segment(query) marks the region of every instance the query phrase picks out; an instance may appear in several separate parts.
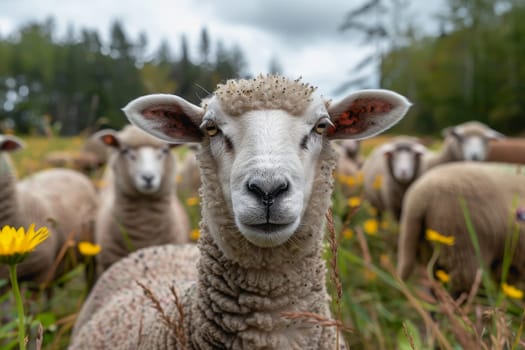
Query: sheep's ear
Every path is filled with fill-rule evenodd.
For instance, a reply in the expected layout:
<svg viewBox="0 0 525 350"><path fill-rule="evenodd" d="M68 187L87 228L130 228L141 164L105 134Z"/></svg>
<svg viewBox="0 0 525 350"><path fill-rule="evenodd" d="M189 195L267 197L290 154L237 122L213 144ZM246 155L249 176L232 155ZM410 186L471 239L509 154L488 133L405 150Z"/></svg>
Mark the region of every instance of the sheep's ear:
<svg viewBox="0 0 525 350"><path fill-rule="evenodd" d="M14 136L8 135L0 135L0 151L11 152L25 147L24 142L20 139Z"/></svg>
<svg viewBox="0 0 525 350"><path fill-rule="evenodd" d="M424 145L420 144L414 144L412 147L413 152L418 155L421 155L425 154L428 150Z"/></svg>
<svg viewBox="0 0 525 350"><path fill-rule="evenodd" d="M406 98L394 92L387 90L363 90L351 94L340 101L340 102L330 105L328 111L334 126L330 127L327 134L330 139L363 139L371 137L391 127L401 120L408 110L411 104Z"/></svg>
<svg viewBox="0 0 525 350"><path fill-rule="evenodd" d="M488 139L496 141L507 137L503 134L493 129L488 129L485 134Z"/></svg>
<svg viewBox="0 0 525 350"><path fill-rule="evenodd" d="M121 147L121 143L118 138L117 133L115 130L109 129L105 129L97 132L93 135L93 138L99 139L103 144L110 147L119 149Z"/></svg>
<svg viewBox="0 0 525 350"><path fill-rule="evenodd" d="M137 126L148 133L167 142L174 143L201 142L203 135L199 127L205 110L193 104L178 96L165 94L154 94L140 97L130 102L123 110L130 121Z"/></svg>
<svg viewBox="0 0 525 350"><path fill-rule="evenodd" d="M447 127L443 129L441 133L443 138L447 138L449 136L459 137L460 135L460 134L459 130L455 129L457 128L453 126L449 127Z"/></svg>

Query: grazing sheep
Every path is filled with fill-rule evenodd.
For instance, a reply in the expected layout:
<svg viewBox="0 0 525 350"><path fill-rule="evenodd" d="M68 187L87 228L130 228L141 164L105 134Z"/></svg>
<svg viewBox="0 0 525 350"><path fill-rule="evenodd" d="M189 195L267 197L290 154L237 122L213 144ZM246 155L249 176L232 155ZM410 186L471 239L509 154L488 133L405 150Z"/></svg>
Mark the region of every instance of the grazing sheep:
<svg viewBox="0 0 525 350"><path fill-rule="evenodd" d="M175 162L170 145L151 136L134 126L128 125L119 134L112 130L101 130L97 135L105 144L115 150L109 162L109 172L105 178L108 183L101 191L99 208L95 227L95 240L103 249L97 256L97 267L99 274L116 261L127 255L132 251L149 246L171 243L184 243L189 241L189 218L184 208L176 196L174 184Z"/></svg>
<svg viewBox="0 0 525 350"><path fill-rule="evenodd" d="M423 167L424 171L444 163L458 161L485 161L488 150L488 144L490 140L495 140L504 137L502 134L477 121L471 121L455 126L444 129L442 133L444 138L443 144L440 150L436 152L429 152L423 159Z"/></svg>
<svg viewBox="0 0 525 350"><path fill-rule="evenodd" d="M95 216L97 205L97 194L94 185L86 175L74 170L57 168L40 171L19 181L19 187L30 193L36 193L44 200L50 212L50 224L58 235L61 245L67 244L76 247L80 241L94 242L93 232ZM69 256L65 254L59 273L66 271L75 265L75 261L67 261ZM79 251L75 248L75 259L82 259Z"/></svg>
<svg viewBox="0 0 525 350"><path fill-rule="evenodd" d="M250 80L231 80L219 86L213 97L202 109L177 96L167 95L144 96L129 103L124 110L132 122L168 142L200 142L199 159L202 183L200 255L198 266L182 261L195 258L198 254L187 246L154 247L141 250L112 266L101 278L83 307L72 338L71 349L105 348L120 349L169 349L173 348L208 349L334 349L336 332L332 327L322 327L307 317L286 318L284 312L311 312L330 319L329 298L325 285L326 268L322 255L325 215L329 206L336 158L328 139L370 137L391 126L405 114L410 104L402 97L389 91L371 90L355 93L330 106L307 84L270 75ZM182 303L183 315L179 314L169 287L173 285ZM160 303L156 307L135 280L146 287Z"/></svg>
<svg viewBox="0 0 525 350"><path fill-rule="evenodd" d="M455 243L451 246L443 245L440 249L435 268L445 270L450 276L450 286L453 294L469 291L475 279L476 272L479 267L473 244L469 235L465 218L459 200L464 198L479 244L483 263L494 272L499 281L498 271L503 261L506 240L515 229L515 224L519 230L519 242L511 263L510 274L511 281L523 281L525 274L525 222L516 220L516 209L525 206L525 176L524 169L512 165L493 163L469 163L446 164L433 169L419 178L408 191L405 197L398 244L399 249L397 271L402 279L408 278L417 260L423 264L427 263L432 252L431 245L425 238L426 229L434 230L444 236L454 236Z"/></svg>
<svg viewBox="0 0 525 350"><path fill-rule="evenodd" d="M367 157L362 169L364 178L364 195L378 211L378 215L381 219L383 211L387 210L391 212L396 220L400 219L403 200L405 193L409 187L421 173L421 159L428 152L427 148L420 143L418 139L411 137L399 136L377 148Z"/></svg>
<svg viewBox="0 0 525 350"><path fill-rule="evenodd" d="M492 162L499 162L510 163L525 164L525 138L505 138L496 140L490 142L489 146L489 151L487 157L487 161Z"/></svg>
<svg viewBox="0 0 525 350"><path fill-rule="evenodd" d="M23 147L22 141L14 136L0 135L0 198L0 227L7 225L15 227L23 227L28 228L33 223L37 229L43 226L49 226L50 236L41 244L18 265L17 273L20 280L33 282L35 287L49 281L57 254L62 244L60 237L50 221L53 217L50 209L44 198L36 191L27 190L17 182L15 172L11 162L6 152L11 152ZM8 278L8 272L6 266L0 266L0 278Z"/></svg>

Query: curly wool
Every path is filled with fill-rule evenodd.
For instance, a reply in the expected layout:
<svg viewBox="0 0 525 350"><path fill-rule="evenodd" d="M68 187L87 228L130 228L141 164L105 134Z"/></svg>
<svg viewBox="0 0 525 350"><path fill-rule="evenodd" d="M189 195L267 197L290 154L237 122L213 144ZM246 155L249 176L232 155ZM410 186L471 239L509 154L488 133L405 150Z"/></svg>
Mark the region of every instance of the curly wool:
<svg viewBox="0 0 525 350"><path fill-rule="evenodd" d="M312 100L311 95L317 89L306 83L302 83L300 79L292 80L276 75L259 75L258 77L248 80L243 79L237 80L229 80L224 84L218 84L215 94L219 101L222 109L228 114L232 116L239 116L248 111L254 110L273 109L280 109L297 116L302 114L309 105Z"/></svg>
<svg viewBox="0 0 525 350"><path fill-rule="evenodd" d="M137 284L126 282L137 280L148 286L158 298L170 319L177 320L180 316L169 293L169 286L176 285L177 291L184 301L185 346L190 349L215 349L219 348L240 349L334 349L336 330L313 324L308 319L290 320L282 317L281 312L313 312L329 318L328 296L325 285L326 266L321 257L324 217L329 205L332 188L332 171L335 165L335 154L326 142L324 146L311 197L299 229L288 243L272 249L262 249L251 244L242 237L224 203L222 191L216 184L218 180L215 164L208 145L203 145L200 156L203 184L201 191L203 199L200 247L199 273L197 283L192 285L188 280L194 272L187 259L189 254L186 246L170 246L144 249L113 265L103 276L86 302L75 328L71 349L113 348L126 349L176 348L181 346L172 328L164 322L159 312ZM144 272L145 264L155 265L149 268L156 273L152 276ZM177 262L185 261L185 265L171 266Z"/></svg>

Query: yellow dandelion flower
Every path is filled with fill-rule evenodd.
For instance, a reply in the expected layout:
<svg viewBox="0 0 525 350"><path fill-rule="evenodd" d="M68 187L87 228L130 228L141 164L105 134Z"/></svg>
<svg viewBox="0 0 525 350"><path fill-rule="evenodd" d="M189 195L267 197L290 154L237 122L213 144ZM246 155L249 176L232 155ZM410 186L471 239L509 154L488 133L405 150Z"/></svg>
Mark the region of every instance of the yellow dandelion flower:
<svg viewBox="0 0 525 350"><path fill-rule="evenodd" d="M97 244L94 244L90 242L86 241L82 241L78 243L78 249L81 254L85 256L94 256L100 253L101 249L101 246Z"/></svg>
<svg viewBox="0 0 525 350"><path fill-rule="evenodd" d="M427 229L426 232L426 238L428 241L432 241L446 245L450 246L454 245L455 241L455 237L453 236L445 236L436 231L431 229Z"/></svg>
<svg viewBox="0 0 525 350"><path fill-rule="evenodd" d="M523 297L523 291L519 289L514 286L510 285L506 283L503 283L501 286L503 293L507 296L513 299L522 299Z"/></svg>
<svg viewBox="0 0 525 350"><path fill-rule="evenodd" d="M347 176L346 179L346 181L344 182L347 186L352 187L356 185L356 179L352 176Z"/></svg>
<svg viewBox="0 0 525 350"><path fill-rule="evenodd" d="M352 229L347 229L343 230L342 234L345 239L351 239L354 235L354 233Z"/></svg>
<svg viewBox="0 0 525 350"><path fill-rule="evenodd" d="M382 186L383 179L381 175L377 175L374 180L372 184L373 189L379 190Z"/></svg>
<svg viewBox="0 0 525 350"><path fill-rule="evenodd" d="M448 275L444 270L440 269L435 272L435 274L436 278L443 283L448 283L450 279L449 273Z"/></svg>
<svg viewBox="0 0 525 350"><path fill-rule="evenodd" d="M193 229L190 233L190 239L194 241L198 240L200 236L200 230L198 229Z"/></svg>
<svg viewBox="0 0 525 350"><path fill-rule="evenodd" d="M195 206L199 204L199 198L197 197L188 197L186 200L186 204L189 206Z"/></svg>
<svg viewBox="0 0 525 350"><path fill-rule="evenodd" d="M31 224L26 233L24 226L17 229L8 225L4 226L0 232L0 263L5 263L11 265L17 264L23 260L27 254L32 251L49 236L49 232L46 226L35 231L35 224Z"/></svg>
<svg viewBox="0 0 525 350"><path fill-rule="evenodd" d="M350 197L347 202L349 206L353 208L355 207L359 207L361 204L361 198L357 196L352 196L354 197Z"/></svg>
<svg viewBox="0 0 525 350"><path fill-rule="evenodd" d="M373 219L367 219L363 224L364 232L370 235L376 235L378 231L379 225L377 220Z"/></svg>

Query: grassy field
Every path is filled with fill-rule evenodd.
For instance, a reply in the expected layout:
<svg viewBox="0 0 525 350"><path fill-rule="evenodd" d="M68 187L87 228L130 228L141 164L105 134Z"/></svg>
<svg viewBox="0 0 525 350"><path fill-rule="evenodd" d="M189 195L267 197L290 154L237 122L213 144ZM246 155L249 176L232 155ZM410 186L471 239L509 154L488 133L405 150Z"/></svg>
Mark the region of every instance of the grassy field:
<svg viewBox="0 0 525 350"><path fill-rule="evenodd" d="M395 274L396 250L398 230L397 224L388 217L382 222L376 221L374 209L360 197L360 179L344 179L336 183L332 210L327 231L326 255L330 276L329 287L331 291L334 314L337 318L351 349L522 349L525 345L522 334L525 304L517 291L505 291L481 278L473 293L460 304L451 299L446 292L447 285L446 276L428 276L424 269L407 283L400 281ZM29 327L34 334L41 323L44 329L43 349L61 349L66 347L72 325L86 295L86 290L83 278L85 265L80 265L56 283L55 293L48 301L42 294L25 291L25 296ZM65 150L78 151L82 146L83 138L25 138L26 148L12 156L21 177L48 166L44 162L45 155L54 150ZM16 319L15 304L10 292L8 282L0 280L0 286L4 288L0 295L0 349L16 349ZM199 217L198 203L193 199L184 198L191 217L193 228L197 228ZM367 154L372 148L385 140L386 136L363 142L363 153ZM356 186L356 197L342 198L340 187L349 185ZM101 175L97 173L92 175L94 182Z"/></svg>

